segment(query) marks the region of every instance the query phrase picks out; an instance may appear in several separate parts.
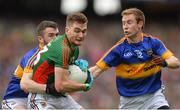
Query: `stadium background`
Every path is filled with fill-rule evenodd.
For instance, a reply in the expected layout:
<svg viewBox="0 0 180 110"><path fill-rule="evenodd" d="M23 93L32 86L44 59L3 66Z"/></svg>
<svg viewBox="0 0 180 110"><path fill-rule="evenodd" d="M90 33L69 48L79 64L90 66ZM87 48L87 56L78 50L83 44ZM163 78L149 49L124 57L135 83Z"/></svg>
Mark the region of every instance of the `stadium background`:
<svg viewBox="0 0 180 110"><path fill-rule="evenodd" d="M170 50L174 52L180 60L180 49L179 51L180 43L180 0L123 0L119 1L120 5L119 11L113 14L102 16L98 15L95 11L93 7L94 0L87 0L87 7L83 11L87 16L89 20L88 35L83 45L80 49L80 57L88 60L92 67L95 63L102 55L108 49L115 43L123 36L121 25L121 18L120 14L121 10L131 7L136 7L140 9L145 12L146 18L146 23L145 32L155 35L159 36L160 38ZM61 0L27 0L29 1L21 0L1 0L0 3L0 101L1 101L7 85L9 81L10 77L20 60L20 59L25 52L35 46L34 34L37 24L42 20L53 20L59 23L60 27L60 32L64 34L65 18L66 15L61 12ZM86 108L106 108L110 109L118 107L119 97L115 86L115 77L114 70L110 68L110 70L106 72L96 80L93 87L90 91L86 93L82 92L72 94L75 99L83 106ZM163 69L163 81L166 86L166 90L165 93L170 104L172 108L176 109L180 108L180 69L174 70L167 69Z"/></svg>

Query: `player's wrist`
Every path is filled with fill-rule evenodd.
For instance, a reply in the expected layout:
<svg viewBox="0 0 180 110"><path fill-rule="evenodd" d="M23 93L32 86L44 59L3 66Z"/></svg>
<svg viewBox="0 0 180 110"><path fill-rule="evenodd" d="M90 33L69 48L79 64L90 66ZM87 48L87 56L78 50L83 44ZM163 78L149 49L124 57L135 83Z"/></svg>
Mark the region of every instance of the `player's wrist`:
<svg viewBox="0 0 180 110"><path fill-rule="evenodd" d="M162 63L162 67L167 67L168 65L167 61L165 59Z"/></svg>
<svg viewBox="0 0 180 110"><path fill-rule="evenodd" d="M84 91L88 91L90 88L90 84L87 83L83 85L85 85L85 86L83 90Z"/></svg>
<svg viewBox="0 0 180 110"><path fill-rule="evenodd" d="M55 84L53 83L51 84L46 84L46 91L45 92L50 95L57 96L61 96L66 97L66 95L57 91L55 88Z"/></svg>

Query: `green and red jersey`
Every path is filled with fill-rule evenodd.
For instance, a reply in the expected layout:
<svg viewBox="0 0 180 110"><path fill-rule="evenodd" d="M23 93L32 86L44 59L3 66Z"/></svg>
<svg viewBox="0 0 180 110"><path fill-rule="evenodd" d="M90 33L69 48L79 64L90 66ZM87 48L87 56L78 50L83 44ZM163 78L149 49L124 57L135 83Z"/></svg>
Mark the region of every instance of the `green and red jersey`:
<svg viewBox="0 0 180 110"><path fill-rule="evenodd" d="M70 64L73 64L78 57L79 53L79 49L78 46L73 46L69 41L66 35L66 34L59 36L54 40L47 45L48 46L43 47L43 50L40 51L37 56L33 70L33 80L39 83L43 84L50 83L54 82L54 67L59 67L67 69Z"/></svg>

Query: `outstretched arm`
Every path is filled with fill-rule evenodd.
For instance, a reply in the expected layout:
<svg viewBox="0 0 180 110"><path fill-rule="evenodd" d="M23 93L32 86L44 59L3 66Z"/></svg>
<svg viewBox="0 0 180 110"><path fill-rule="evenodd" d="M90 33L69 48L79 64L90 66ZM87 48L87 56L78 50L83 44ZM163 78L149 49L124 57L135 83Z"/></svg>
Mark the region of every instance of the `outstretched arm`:
<svg viewBox="0 0 180 110"><path fill-rule="evenodd" d="M93 74L94 79L95 78L98 77L100 74L104 72L104 71L97 66L96 65L92 67L88 70Z"/></svg>

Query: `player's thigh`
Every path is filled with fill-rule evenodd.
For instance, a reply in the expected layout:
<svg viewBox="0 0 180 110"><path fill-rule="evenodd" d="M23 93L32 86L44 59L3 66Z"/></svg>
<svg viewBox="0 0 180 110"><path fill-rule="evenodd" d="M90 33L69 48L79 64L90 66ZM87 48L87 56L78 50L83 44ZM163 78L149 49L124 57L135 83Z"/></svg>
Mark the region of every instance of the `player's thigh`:
<svg viewBox="0 0 180 110"><path fill-rule="evenodd" d="M11 99L3 100L2 103L2 109L14 109L12 110L19 109L27 109L27 98L13 98L15 99Z"/></svg>
<svg viewBox="0 0 180 110"><path fill-rule="evenodd" d="M142 108L143 104L144 103L146 99L143 97L138 97L140 96L136 97L125 97L121 96L120 99L119 109L138 109Z"/></svg>
<svg viewBox="0 0 180 110"><path fill-rule="evenodd" d="M69 95L66 96L68 97L61 97L57 99L60 100L56 102L59 102L57 104L57 108L60 109L75 109L79 110L84 108L79 104Z"/></svg>
<svg viewBox="0 0 180 110"><path fill-rule="evenodd" d="M45 110L52 109L56 109L53 104L51 105L47 99L46 96L46 94L35 94L29 93L28 98L28 108L31 109L36 109ZM57 103L56 101L55 103Z"/></svg>
<svg viewBox="0 0 180 110"><path fill-rule="evenodd" d="M147 107L148 105L148 109L155 109L159 108L163 106L168 106L169 108L169 105L162 91L164 90L160 89L158 91L154 93L153 98L152 96L151 100L148 101L146 105Z"/></svg>

